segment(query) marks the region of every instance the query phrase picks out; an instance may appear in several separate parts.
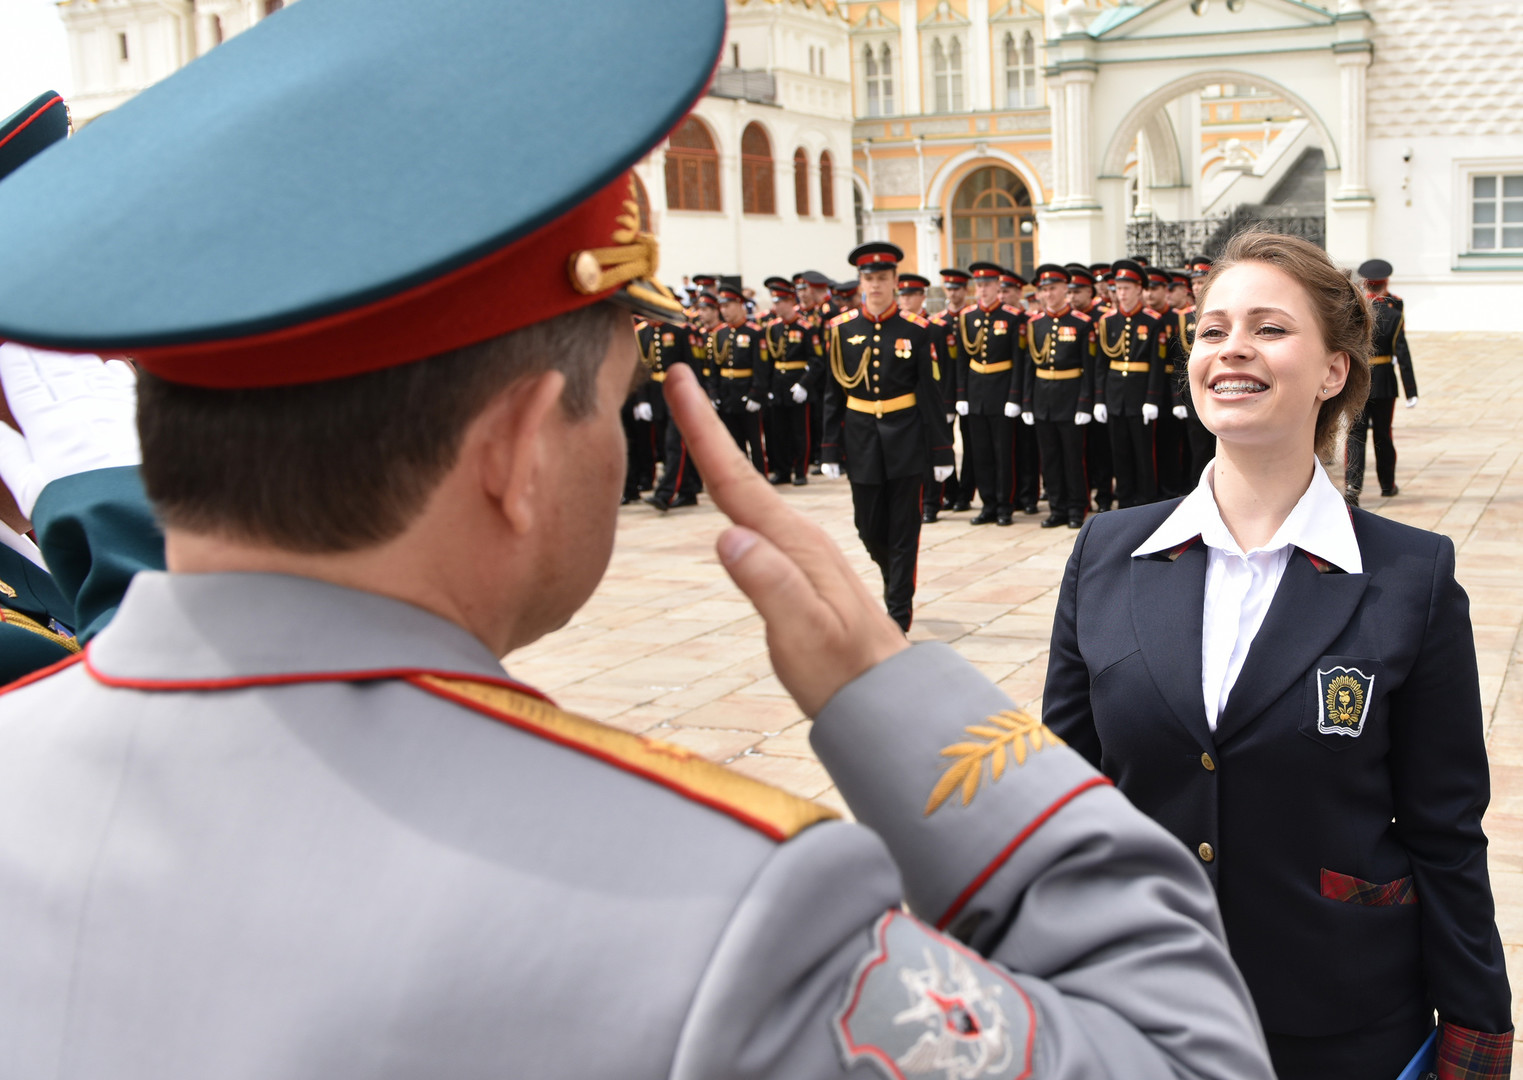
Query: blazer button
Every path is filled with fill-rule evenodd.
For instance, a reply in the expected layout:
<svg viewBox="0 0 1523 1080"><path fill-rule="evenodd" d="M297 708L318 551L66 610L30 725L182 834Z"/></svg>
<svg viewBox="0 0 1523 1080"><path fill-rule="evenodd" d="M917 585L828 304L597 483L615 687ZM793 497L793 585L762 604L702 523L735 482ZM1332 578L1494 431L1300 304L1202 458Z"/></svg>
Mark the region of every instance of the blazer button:
<svg viewBox="0 0 1523 1080"><path fill-rule="evenodd" d="M1204 769L1209 772L1215 771L1215 765L1209 753L1202 753L1200 760Z"/></svg>
<svg viewBox="0 0 1523 1080"><path fill-rule="evenodd" d="M1211 844L1202 841L1197 850L1200 858L1205 862L1209 863L1214 861L1215 853Z"/></svg>

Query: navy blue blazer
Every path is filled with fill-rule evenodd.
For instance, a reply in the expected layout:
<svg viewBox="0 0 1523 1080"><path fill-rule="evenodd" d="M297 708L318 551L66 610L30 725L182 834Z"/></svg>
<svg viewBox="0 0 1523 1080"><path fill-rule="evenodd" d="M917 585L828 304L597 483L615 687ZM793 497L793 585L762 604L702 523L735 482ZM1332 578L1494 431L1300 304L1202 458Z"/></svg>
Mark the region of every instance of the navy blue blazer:
<svg viewBox="0 0 1523 1080"><path fill-rule="evenodd" d="M1202 542L1147 558L1130 556L1179 504L1175 501L1092 516L1079 535L1063 579L1053 633L1043 707L1045 723L1100 769L1141 809L1196 852L1216 886L1229 941L1268 1031L1303 1037L1351 1032L1426 997L1444 1021L1485 1032L1510 1031L1510 993L1494 913L1481 820L1490 795L1475 653L1466 595L1455 579L1452 541L1357 509L1352 519L1365 573L1349 574L1295 550L1213 733L1207 722L1202 689L1203 608L1207 555ZM1324 710L1336 667L1357 673L1367 708L1335 730Z"/></svg>

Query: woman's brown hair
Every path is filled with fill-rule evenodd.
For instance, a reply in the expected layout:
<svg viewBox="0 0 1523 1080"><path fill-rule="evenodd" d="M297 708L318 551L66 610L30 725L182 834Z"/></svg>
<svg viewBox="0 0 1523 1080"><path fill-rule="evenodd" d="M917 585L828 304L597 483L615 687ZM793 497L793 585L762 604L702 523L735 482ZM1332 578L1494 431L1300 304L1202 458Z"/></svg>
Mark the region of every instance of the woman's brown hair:
<svg viewBox="0 0 1523 1080"><path fill-rule="evenodd" d="M1322 460L1330 460L1342 421L1354 422L1365 406L1369 390L1373 315L1368 301L1346 271L1339 269L1324 250L1304 239L1275 233L1261 224L1233 235L1206 277L1199 305L1203 309L1211 286L1224 271L1241 262L1260 262L1280 268L1306 290L1321 330L1325 349L1348 354L1350 362L1347 378L1341 391L1321 404L1315 427L1315 451Z"/></svg>

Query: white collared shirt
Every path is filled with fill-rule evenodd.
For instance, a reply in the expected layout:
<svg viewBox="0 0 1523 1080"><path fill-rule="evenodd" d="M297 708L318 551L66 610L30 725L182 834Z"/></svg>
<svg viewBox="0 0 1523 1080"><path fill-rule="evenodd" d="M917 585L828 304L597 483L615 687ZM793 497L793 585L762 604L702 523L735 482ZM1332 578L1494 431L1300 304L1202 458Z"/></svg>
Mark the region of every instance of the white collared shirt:
<svg viewBox="0 0 1523 1080"><path fill-rule="evenodd" d="M1169 551L1198 537L1206 545L1208 557L1204 599L1202 647L1202 691L1208 725L1214 731L1255 637L1261 627L1294 548L1300 548L1348 573L1362 573L1362 561L1347 504L1319 463L1314 463L1313 480L1268 544L1244 553L1224 523L1214 497L1214 459L1204 470L1199 483L1152 535L1131 554L1135 557Z"/></svg>

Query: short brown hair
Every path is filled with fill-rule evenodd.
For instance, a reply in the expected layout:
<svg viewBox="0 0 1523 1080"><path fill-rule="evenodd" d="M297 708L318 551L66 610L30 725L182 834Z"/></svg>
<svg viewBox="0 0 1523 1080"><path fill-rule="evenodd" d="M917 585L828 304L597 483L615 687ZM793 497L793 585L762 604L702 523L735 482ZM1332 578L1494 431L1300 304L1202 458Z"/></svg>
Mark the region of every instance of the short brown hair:
<svg viewBox="0 0 1523 1080"><path fill-rule="evenodd" d="M495 395L517 380L557 369L567 378L560 405L571 419L582 419L596 408L598 376L615 328L629 329L628 315L611 304L601 303L480 343L397 367L306 385L253 389L207 389L171 383L141 371L138 412L145 488L163 522L169 526L266 543L292 551L330 553L357 550L390 540L405 529L458 456L465 430Z"/></svg>
<svg viewBox="0 0 1523 1080"><path fill-rule="evenodd" d="M1340 270L1324 250L1304 239L1274 232L1259 224L1234 235L1213 264L1205 280L1198 306L1203 310L1210 288L1224 271L1241 262L1259 262L1278 267L1303 287L1312 305L1327 350L1346 353L1350 361L1346 382L1339 393L1321 403L1315 427L1315 451L1322 460L1330 459L1343 420L1354 421L1364 409L1369 391L1373 317L1369 302L1344 269Z"/></svg>

